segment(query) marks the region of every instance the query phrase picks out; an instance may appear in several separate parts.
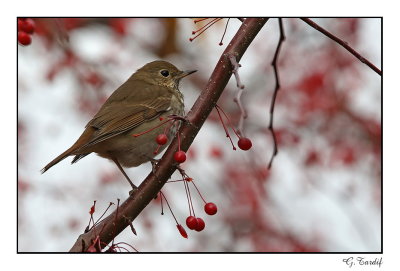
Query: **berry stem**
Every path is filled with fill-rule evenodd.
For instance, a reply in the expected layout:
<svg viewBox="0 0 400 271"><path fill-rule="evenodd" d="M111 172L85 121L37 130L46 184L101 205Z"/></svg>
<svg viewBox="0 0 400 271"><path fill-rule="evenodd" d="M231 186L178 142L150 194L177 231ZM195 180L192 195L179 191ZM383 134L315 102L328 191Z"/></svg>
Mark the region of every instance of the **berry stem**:
<svg viewBox="0 0 400 271"><path fill-rule="evenodd" d="M110 202L108 206L101 216L97 219L93 226L97 225L100 221L101 219L106 213L109 209L114 203L112 202Z"/></svg>
<svg viewBox="0 0 400 271"><path fill-rule="evenodd" d="M203 26L196 30L192 32L192 35L196 34L197 32L201 31L203 32L212 25L217 21L221 19L219 18L216 18L212 19ZM205 30L203 31L202 31L203 29ZM205 29L203 28L207 28Z"/></svg>
<svg viewBox="0 0 400 271"><path fill-rule="evenodd" d="M196 214L194 212L194 208L192 200L192 196L190 194L190 190L188 182L186 180L182 180L185 182L188 189L189 196L190 202L191 207L192 205L193 216L196 217Z"/></svg>
<svg viewBox="0 0 400 271"><path fill-rule="evenodd" d="M143 132L136 134L134 134L131 136L138 137L147 133L148 133L161 126L168 122L169 122L173 119L169 119L156 126L150 129Z"/></svg>
<svg viewBox="0 0 400 271"><path fill-rule="evenodd" d="M201 194L199 190L195 184L193 180L192 183L196 189L201 198L205 204L207 203Z"/></svg>
<svg viewBox="0 0 400 271"><path fill-rule="evenodd" d="M166 126L163 133L166 134L167 134L167 130L169 130L170 129L172 125L174 125L176 120L173 121L173 122Z"/></svg>
<svg viewBox="0 0 400 271"><path fill-rule="evenodd" d="M140 252L138 250L131 245L125 242L122 242L122 241L117 244L123 244L130 247L131 248L137 252ZM119 247L124 249L128 252L131 252L129 251L125 248L123 247Z"/></svg>
<svg viewBox="0 0 400 271"><path fill-rule="evenodd" d="M167 183L180 182L184 181L182 180L169 180L171 181L167 181Z"/></svg>
<svg viewBox="0 0 400 271"><path fill-rule="evenodd" d="M161 191L160 194L161 198L160 196L161 211L161 215L164 215L163 208L163 198L161 194Z"/></svg>
<svg viewBox="0 0 400 271"><path fill-rule="evenodd" d="M87 228L86 228L88 232L92 227L93 228L95 224L93 217L93 214L95 211L96 200L94 200L94 202L91 208L89 213L90 215L90 217ZM93 225L91 228L90 226L91 223L93 223ZM85 231L86 233L86 230Z"/></svg>
<svg viewBox="0 0 400 271"><path fill-rule="evenodd" d="M221 110L221 111L226 118L230 127L234 132L239 139L240 139L241 135L234 129L232 123L231 123L229 118L226 113L225 113L221 107L216 104L215 106L217 109L218 112L218 109ZM222 122L222 119L221 120Z"/></svg>
<svg viewBox="0 0 400 271"><path fill-rule="evenodd" d="M169 208L171 213L173 217L176 222L177 225L179 225L179 224L169 204L169 203L166 198L164 194L165 193L163 193L160 191L161 194L167 204L168 208Z"/></svg>
<svg viewBox="0 0 400 271"><path fill-rule="evenodd" d="M189 198L188 193L188 186L186 182L186 180L185 182L183 178L183 181L185 189L185 193L187 198L189 210L189 214L191 215L192 214L191 211L191 207Z"/></svg>
<svg viewBox="0 0 400 271"><path fill-rule="evenodd" d="M192 179L186 173L180 166L177 166L177 170L178 170L182 177L182 180L171 181L171 182L182 181L184 182L186 196L187 196L189 209L189 213L191 216L193 211L193 216L195 216L195 213L193 204L190 192L190 187L189 189L188 181L185 180L188 178Z"/></svg>
<svg viewBox="0 0 400 271"><path fill-rule="evenodd" d="M202 21L209 19L210 18L204 18L202 19L194 20L194 22L195 24Z"/></svg>
<svg viewBox="0 0 400 271"><path fill-rule="evenodd" d="M226 33L230 18L228 18L227 22L225 26L225 27L221 40L219 44L221 47L223 45L223 41L222 43L224 37Z"/></svg>
<svg viewBox="0 0 400 271"><path fill-rule="evenodd" d="M177 131L178 145L178 151L181 151L181 146L180 135L179 131Z"/></svg>
<svg viewBox="0 0 400 271"><path fill-rule="evenodd" d="M214 19L206 24L206 25L197 30L192 32L192 34L194 34L201 30L203 28L204 28L201 32L194 37L189 39L191 41L192 41L202 34L204 32L210 27L218 21L222 19L220 18L216 18L218 19ZM203 27L208 26L205 28Z"/></svg>
<svg viewBox="0 0 400 271"><path fill-rule="evenodd" d="M158 145L156 149L153 153L154 154L158 154L159 150L161 146L162 145Z"/></svg>
<svg viewBox="0 0 400 271"><path fill-rule="evenodd" d="M221 109L222 113L223 112L221 108L217 105L215 105L215 108L219 116L221 122L225 131L226 135L226 137L228 137L230 141L234 151L235 149L236 151L236 147L235 147L228 131L225 125L221 115L219 111Z"/></svg>

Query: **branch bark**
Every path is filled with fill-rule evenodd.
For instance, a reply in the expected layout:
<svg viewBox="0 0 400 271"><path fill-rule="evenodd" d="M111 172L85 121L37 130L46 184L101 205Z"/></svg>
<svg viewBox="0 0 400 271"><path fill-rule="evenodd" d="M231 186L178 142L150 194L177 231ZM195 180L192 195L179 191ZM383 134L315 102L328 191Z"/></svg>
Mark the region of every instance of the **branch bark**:
<svg viewBox="0 0 400 271"><path fill-rule="evenodd" d="M238 63L253 40L264 25L268 20L268 18L248 18L243 20L243 23L229 44L220 58L206 86L187 115L187 122L183 122L179 131L181 140L181 149L187 151L202 126L218 100L229 80L232 74L233 68L229 59L230 54L235 56ZM155 197L175 170L177 165L173 158L174 154L178 148L178 141L176 137L172 142L159 162L155 171L150 173L137 189L126 201L122 203L118 209L118 217L115 211L107 217L101 221L98 225L88 232L80 235L69 252L84 252L98 234L103 247L114 239L113 238L125 229Z"/></svg>

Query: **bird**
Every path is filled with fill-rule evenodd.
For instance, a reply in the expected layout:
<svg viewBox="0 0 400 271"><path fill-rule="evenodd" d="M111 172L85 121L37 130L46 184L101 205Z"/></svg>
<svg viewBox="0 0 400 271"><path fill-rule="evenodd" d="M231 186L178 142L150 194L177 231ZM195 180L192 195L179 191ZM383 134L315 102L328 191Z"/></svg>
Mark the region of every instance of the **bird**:
<svg viewBox="0 0 400 271"><path fill-rule="evenodd" d="M132 191L138 189L122 168L136 167L146 162L154 160L155 154L154 150L158 147L160 152L171 142L177 128L174 124L168 131L168 140L167 144L160 146L155 139L158 135L164 133L165 127L159 125L161 120L167 118L172 115L183 116L184 112L184 97L179 88L179 83L181 79L197 71L198 70L188 70L182 71L168 61L156 60L146 64L134 73L119 87L109 97L94 116L87 124L83 132L73 145L50 162L41 170L42 174L67 157L74 156L71 164L75 163L89 154L94 153L115 163L118 168L132 187ZM140 136L133 136L133 135L144 133Z"/></svg>

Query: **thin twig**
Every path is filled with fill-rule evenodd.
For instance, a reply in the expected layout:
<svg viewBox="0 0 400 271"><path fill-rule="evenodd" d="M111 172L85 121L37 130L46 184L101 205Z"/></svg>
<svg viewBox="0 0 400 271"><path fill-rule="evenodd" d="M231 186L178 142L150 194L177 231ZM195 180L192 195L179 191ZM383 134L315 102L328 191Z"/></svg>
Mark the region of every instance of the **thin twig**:
<svg viewBox="0 0 400 271"><path fill-rule="evenodd" d="M237 83L237 87L241 89L244 89L245 86L241 83L240 77L238 73L238 70L241 66L237 61L235 56L233 55L229 55L229 59L233 67L232 73L234 74Z"/></svg>
<svg viewBox="0 0 400 271"><path fill-rule="evenodd" d="M237 86L238 90L235 99L234 97L234 101L238 106L239 108L241 113L237 130L240 135L240 136L244 136L243 131L243 125L244 119L248 118L247 117L247 113L242 104L241 100L241 96L243 92L245 87L241 82L238 70L241 66L236 60L236 57L233 55L229 55L229 59L233 67L233 71L232 71L235 77L237 84Z"/></svg>
<svg viewBox="0 0 400 271"><path fill-rule="evenodd" d="M315 29L319 31L325 35L339 44L347 50L357 58L363 63L370 67L373 70L380 75L382 75L382 71L358 53L358 52L348 45L348 43L342 40L323 28L310 19L306 18L299 18L309 25Z"/></svg>
<svg viewBox="0 0 400 271"><path fill-rule="evenodd" d="M273 67L275 78L275 82L276 82L274 91L270 107L270 117L268 129L271 131L273 139L274 145L274 149L268 165L268 169L270 169L271 168L274 157L276 156L278 152L277 141L275 133L273 126L273 121L275 104L276 100L277 94L280 88L280 83L278 70L277 63L282 44L285 39L285 35L282 20L282 18L279 18L279 26L280 34L278 44L276 48L276 49L273 60L271 64Z"/></svg>

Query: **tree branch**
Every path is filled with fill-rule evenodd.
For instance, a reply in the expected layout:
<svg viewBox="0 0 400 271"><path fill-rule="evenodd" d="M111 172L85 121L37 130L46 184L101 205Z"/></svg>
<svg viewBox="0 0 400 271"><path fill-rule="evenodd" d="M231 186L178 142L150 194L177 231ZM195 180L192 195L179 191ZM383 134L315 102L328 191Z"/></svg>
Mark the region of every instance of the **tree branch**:
<svg viewBox="0 0 400 271"><path fill-rule="evenodd" d="M357 58L363 63L370 67L373 70L380 75L382 75L382 71L374 65L369 61L363 57L356 51L351 47L344 41L334 35L317 24L310 19L306 18L299 18L308 24L328 37L336 42L347 50Z"/></svg>
<svg viewBox="0 0 400 271"><path fill-rule="evenodd" d="M233 68L228 57L232 55L236 56L238 63L241 58L255 37L267 21L267 18L249 18L244 20L240 28L229 44L220 58L206 86L187 115L187 121L183 122L179 131L181 140L181 149L187 151L205 121L221 95L231 76ZM173 158L174 154L178 148L178 141L175 137L174 139L157 165L155 171L150 173L133 194L124 202L119 206L117 218L116 216L116 210L88 232L79 236L76 242L70 250L70 252L79 252L86 251L87 248L96 237L96 232L99 236L103 247L110 242L129 225L129 221L133 221L140 213L154 198L175 170L177 165Z"/></svg>

